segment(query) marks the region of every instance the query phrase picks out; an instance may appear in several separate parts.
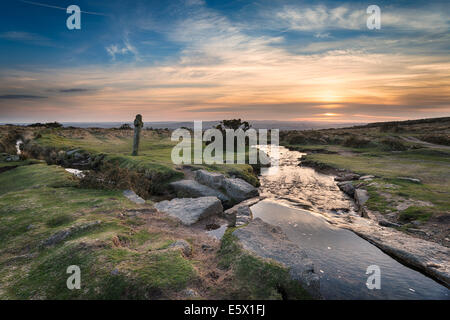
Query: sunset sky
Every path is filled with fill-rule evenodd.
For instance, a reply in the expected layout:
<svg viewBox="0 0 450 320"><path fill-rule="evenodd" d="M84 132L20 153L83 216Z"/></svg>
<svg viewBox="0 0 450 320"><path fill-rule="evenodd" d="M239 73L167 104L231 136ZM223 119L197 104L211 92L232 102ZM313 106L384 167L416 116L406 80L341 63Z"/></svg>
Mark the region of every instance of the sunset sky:
<svg viewBox="0 0 450 320"><path fill-rule="evenodd" d="M341 1L288 1L266 0L257 1L191 0L153 1L83 0L38 0L34 1L2 0L0 11L0 122L87 121L130 121L140 112L146 121L193 120L216 120L239 117L251 120L279 120L357 122L369 122L450 116L450 1ZM65 9L74 3L82 9L82 30L67 30ZM366 25L368 6L373 4L381 7L381 30L369 30Z"/></svg>

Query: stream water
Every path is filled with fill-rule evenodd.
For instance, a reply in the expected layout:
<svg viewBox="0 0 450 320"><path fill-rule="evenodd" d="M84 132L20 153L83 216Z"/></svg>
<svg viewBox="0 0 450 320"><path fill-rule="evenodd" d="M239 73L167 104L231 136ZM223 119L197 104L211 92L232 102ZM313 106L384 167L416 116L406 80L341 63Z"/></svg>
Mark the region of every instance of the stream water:
<svg viewBox="0 0 450 320"><path fill-rule="evenodd" d="M320 174L312 169L298 166L302 153L290 151L280 146L279 168L260 177L262 195L269 198L251 207L253 215L271 224L280 226L289 238L303 249L314 262L316 272L320 277L321 293L325 299L450 299L450 290L424 275L401 264L371 244L350 231L332 226L319 213L325 211L336 214L354 214L353 202L337 188L333 177ZM368 289L366 283L368 276L365 271L372 265L378 265L381 271L381 289Z"/></svg>
<svg viewBox="0 0 450 320"><path fill-rule="evenodd" d="M21 155L22 151L21 150L21 146L23 143L23 141L19 139L19 140L16 141L16 151L17 155Z"/></svg>

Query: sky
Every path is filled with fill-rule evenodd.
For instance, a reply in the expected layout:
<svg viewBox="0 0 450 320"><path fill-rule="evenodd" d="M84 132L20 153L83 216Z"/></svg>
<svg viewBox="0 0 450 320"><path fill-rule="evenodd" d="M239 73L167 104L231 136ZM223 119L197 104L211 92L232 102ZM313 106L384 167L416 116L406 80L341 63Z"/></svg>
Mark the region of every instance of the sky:
<svg viewBox="0 0 450 320"><path fill-rule="evenodd" d="M174 0L168 1L120 0L3 0L0 4L0 122L69 122L132 121L135 114L141 113L145 121L219 120L228 119L344 122L374 122L450 116L450 1L372 1L230 0ZM66 25L69 5L79 5L81 12L81 30L69 30ZM366 12L368 5L378 5L381 11L381 29L369 29L366 22L370 15Z"/></svg>

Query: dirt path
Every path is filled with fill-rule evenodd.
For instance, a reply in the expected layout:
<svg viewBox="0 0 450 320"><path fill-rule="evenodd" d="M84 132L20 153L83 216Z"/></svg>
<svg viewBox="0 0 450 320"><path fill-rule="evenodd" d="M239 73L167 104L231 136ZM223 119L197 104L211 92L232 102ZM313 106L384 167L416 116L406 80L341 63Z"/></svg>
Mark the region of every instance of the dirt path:
<svg viewBox="0 0 450 320"><path fill-rule="evenodd" d="M441 149L450 150L450 146L441 145L435 144L420 140L414 137L408 136L401 136L402 139L408 142L421 144L429 148L436 149Z"/></svg>

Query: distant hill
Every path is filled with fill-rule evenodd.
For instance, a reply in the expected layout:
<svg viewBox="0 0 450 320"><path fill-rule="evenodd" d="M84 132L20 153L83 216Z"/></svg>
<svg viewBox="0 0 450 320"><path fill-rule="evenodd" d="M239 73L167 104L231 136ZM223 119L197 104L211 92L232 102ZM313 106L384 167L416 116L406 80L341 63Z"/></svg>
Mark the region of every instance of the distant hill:
<svg viewBox="0 0 450 320"><path fill-rule="evenodd" d="M256 129L269 129L292 130L307 130L316 129L339 128L348 127L349 123L326 123L314 122L292 121L257 120L250 120L249 123ZM64 122L62 123L64 127L94 128L119 128L121 125L126 124L132 125L132 121L128 122ZM170 129L175 129L183 127L189 128L193 128L193 121L168 121L166 122L144 122L146 128L163 129L167 128ZM221 121L217 120L218 121L203 121L203 129L207 129L216 126ZM31 123L14 123L17 125L28 125ZM362 122L356 125L363 125Z"/></svg>
<svg viewBox="0 0 450 320"><path fill-rule="evenodd" d="M450 122L450 117L442 117L440 118L431 118L412 120L399 121L381 122L376 122L363 125L358 125L352 127L357 128L361 128L368 127L366 128L374 127L395 126L413 125L422 124L428 124L439 123Z"/></svg>

